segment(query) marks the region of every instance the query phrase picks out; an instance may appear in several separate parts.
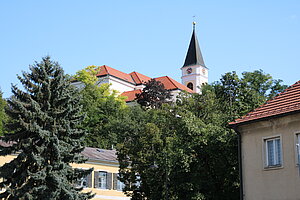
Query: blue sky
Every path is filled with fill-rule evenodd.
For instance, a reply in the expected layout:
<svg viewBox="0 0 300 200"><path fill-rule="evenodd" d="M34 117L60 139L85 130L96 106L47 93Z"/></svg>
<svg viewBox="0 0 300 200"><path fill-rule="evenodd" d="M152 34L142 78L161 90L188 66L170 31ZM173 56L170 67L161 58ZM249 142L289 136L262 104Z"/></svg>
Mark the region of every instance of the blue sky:
<svg viewBox="0 0 300 200"><path fill-rule="evenodd" d="M0 85L5 97L10 96L11 83L20 85L16 78L16 74L21 74L22 70L28 71L28 66L36 61L40 61L43 56L48 55L60 63L66 73L73 74L77 71L89 65L107 65L128 73L133 71L137 71L151 77L168 75L180 82L180 68L183 64L191 35L193 16L197 22L197 34L205 63L209 70L209 83L218 80L222 74L231 71L243 72L259 69L271 74L274 78L283 80L285 84L292 84L300 79L300 21L300 1L295 0L277 1L258 0L246 1L236 1L164 0L158 0L144 1L140 0L122 1L112 0L108 1L92 0L79 1L73 0L64 0L40 1L36 0L18 1L0 1L0 70Z"/></svg>

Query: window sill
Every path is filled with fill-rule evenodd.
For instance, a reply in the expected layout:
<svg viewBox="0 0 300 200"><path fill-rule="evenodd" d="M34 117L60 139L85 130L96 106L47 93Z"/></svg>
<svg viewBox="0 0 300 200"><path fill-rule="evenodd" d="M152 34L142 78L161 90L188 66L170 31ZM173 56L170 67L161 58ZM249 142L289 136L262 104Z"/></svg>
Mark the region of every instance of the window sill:
<svg viewBox="0 0 300 200"><path fill-rule="evenodd" d="M276 170L283 169L283 165L277 165L273 166L265 166L264 169L265 171L272 170Z"/></svg>
<svg viewBox="0 0 300 200"><path fill-rule="evenodd" d="M111 190L113 189L101 188L95 188L93 189L102 190Z"/></svg>

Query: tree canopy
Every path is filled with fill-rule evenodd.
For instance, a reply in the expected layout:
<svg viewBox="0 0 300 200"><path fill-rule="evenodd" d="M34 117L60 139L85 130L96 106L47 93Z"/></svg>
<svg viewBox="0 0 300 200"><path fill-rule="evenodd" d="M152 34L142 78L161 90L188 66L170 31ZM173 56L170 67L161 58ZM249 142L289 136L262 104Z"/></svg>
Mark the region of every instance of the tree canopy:
<svg viewBox="0 0 300 200"><path fill-rule="evenodd" d="M85 131L78 128L83 119L77 90L72 87L68 79L59 64L50 60L50 57L44 57L40 63L36 62L30 66L30 72L24 72L18 78L25 90L21 90L14 85L12 87L13 96L8 101L8 105L7 113L13 120L8 126L13 133L5 134L2 140L12 145L6 147L0 146L0 155L4 156L12 154L17 154L16 158L0 167L0 188L5 188L4 192L0 193L0 198L9 199L31 200L36 199L50 199L83 200L92 198L92 194L80 192L82 188L78 188L73 184L80 178L88 174L91 170L86 171L72 168L69 163L81 163L85 161L83 157L80 153L84 147L83 141L85 136Z"/></svg>
<svg viewBox="0 0 300 200"><path fill-rule="evenodd" d="M269 75L260 70L252 72L244 72L241 78L234 72L227 73L221 77L220 81L204 86L201 94L191 94L183 93L177 97L177 103L170 105L163 105L157 109L142 110L138 108L131 108L131 114L119 124L119 131L123 132L124 140L118 146L118 158L120 165L120 179L127 185L124 189L132 199L149 199L153 200L160 199L222 199L226 200L239 199L239 180L238 165L237 134L227 126L230 121L254 109L286 88L279 80L275 80Z"/></svg>
<svg viewBox="0 0 300 200"><path fill-rule="evenodd" d="M117 91L111 89L109 84L105 83L98 83L97 73L98 67L94 66L89 66L84 69L79 71L78 71L74 77L76 80L81 82L83 87L81 87L80 93L82 97L81 104L83 106L83 110L86 114L86 118L82 124L82 128L88 131L89 133L86 139L86 145L91 147L106 148L108 149L117 144L117 138L119 133L113 132L114 126L114 122L118 120L123 116L127 108L125 100L125 97L121 97Z"/></svg>
<svg viewBox="0 0 300 200"><path fill-rule="evenodd" d="M0 89L0 136L4 134L6 132L5 129L5 123L6 123L8 119L6 114L4 110L6 106L6 101L7 100L3 99L2 95L3 95L2 91Z"/></svg>
<svg viewBox="0 0 300 200"><path fill-rule="evenodd" d="M171 95L170 91L166 90L164 86L160 81L156 81L155 79L150 79L149 81L145 83L145 87L143 89L141 93L136 95L137 103L141 105L144 109L156 108L160 108L162 105L163 104L169 102L171 99Z"/></svg>

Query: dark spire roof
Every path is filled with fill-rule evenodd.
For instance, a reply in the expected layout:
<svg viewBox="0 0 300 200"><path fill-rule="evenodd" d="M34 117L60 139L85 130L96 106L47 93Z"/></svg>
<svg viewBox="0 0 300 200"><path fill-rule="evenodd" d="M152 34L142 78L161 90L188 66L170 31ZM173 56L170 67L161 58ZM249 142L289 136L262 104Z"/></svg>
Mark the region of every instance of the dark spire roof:
<svg viewBox="0 0 300 200"><path fill-rule="evenodd" d="M193 23L193 31L191 39L188 50L185 61L183 67L191 65L200 65L206 67L204 63L204 62L201 51L199 45L196 35L195 30L195 23Z"/></svg>

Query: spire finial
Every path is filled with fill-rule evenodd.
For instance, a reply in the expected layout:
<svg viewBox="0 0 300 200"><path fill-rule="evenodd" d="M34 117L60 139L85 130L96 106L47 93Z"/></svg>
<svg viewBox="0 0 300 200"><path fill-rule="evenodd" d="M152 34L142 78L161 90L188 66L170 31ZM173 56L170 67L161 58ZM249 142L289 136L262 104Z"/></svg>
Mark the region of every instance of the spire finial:
<svg viewBox="0 0 300 200"><path fill-rule="evenodd" d="M193 30L195 30L195 24L196 26L195 18L196 16L194 14L193 19Z"/></svg>

